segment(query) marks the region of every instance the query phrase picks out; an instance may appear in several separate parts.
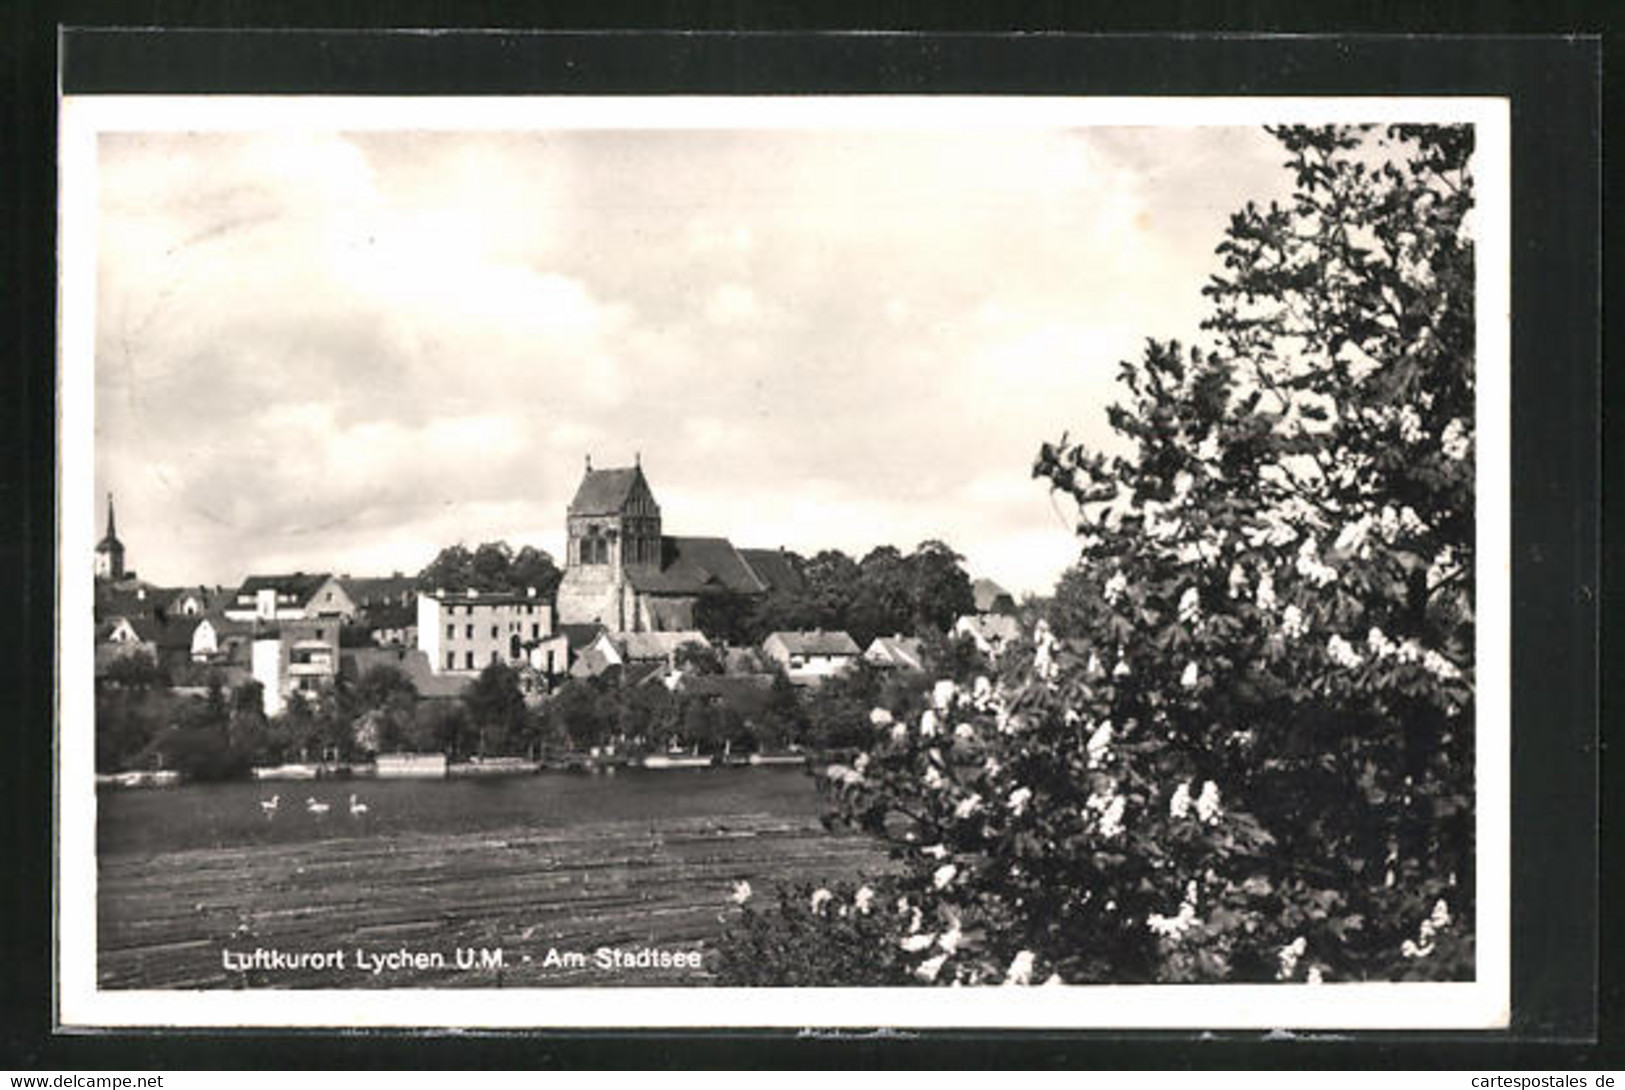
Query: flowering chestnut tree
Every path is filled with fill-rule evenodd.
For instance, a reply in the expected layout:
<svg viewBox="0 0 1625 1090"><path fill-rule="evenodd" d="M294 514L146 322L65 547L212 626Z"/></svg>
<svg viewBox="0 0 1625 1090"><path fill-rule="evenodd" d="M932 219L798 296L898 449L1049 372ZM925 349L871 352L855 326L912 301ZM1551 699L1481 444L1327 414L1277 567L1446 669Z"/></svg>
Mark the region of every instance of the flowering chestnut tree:
<svg viewBox="0 0 1625 1090"><path fill-rule="evenodd" d="M1275 129L1296 182L1292 203L1238 212L1219 248L1225 271L1210 282L1206 350L1154 342L1120 374L1128 398L1108 414L1127 451L1113 456L1063 440L1042 447L1034 473L1078 503L1081 561L1070 577L1065 638L1042 622L986 676L945 676L913 703L874 709L867 749L823 778L835 819L888 842L895 868L869 879L862 907L840 889L806 887L764 911L747 904L734 938L751 960L724 957L724 975L743 983L780 983L786 964L808 979L821 935L850 962L854 943L874 943L871 976L936 983L1465 979L1473 970L1473 273L1471 128L1396 126Z"/></svg>

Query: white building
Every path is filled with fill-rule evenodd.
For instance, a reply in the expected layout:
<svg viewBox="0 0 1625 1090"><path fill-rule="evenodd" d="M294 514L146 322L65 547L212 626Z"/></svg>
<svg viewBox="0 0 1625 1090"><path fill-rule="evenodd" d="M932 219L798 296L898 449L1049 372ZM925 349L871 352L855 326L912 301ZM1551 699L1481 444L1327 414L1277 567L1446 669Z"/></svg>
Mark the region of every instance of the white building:
<svg viewBox="0 0 1625 1090"><path fill-rule="evenodd" d="M292 700L312 697L331 690L337 679L340 664L339 621L335 619L289 620L264 627L255 634L251 650L251 674L262 687L263 710L268 717L281 714Z"/></svg>
<svg viewBox="0 0 1625 1090"><path fill-rule="evenodd" d="M264 622L332 617L348 620L356 614L356 606L340 581L325 573L310 574L300 572L289 575L251 575L236 591L223 611L229 620Z"/></svg>
<svg viewBox="0 0 1625 1090"><path fill-rule="evenodd" d="M565 637L554 633L551 607L530 588L524 593L467 590L420 593L417 599L417 641L435 673L477 673L494 661L516 666L526 663L551 676L566 672L568 652Z"/></svg>
<svg viewBox="0 0 1625 1090"><path fill-rule="evenodd" d="M848 633L819 631L807 632L774 632L763 641L762 650L771 659L782 666L791 681L800 684L816 684L849 668L861 657L861 650Z"/></svg>

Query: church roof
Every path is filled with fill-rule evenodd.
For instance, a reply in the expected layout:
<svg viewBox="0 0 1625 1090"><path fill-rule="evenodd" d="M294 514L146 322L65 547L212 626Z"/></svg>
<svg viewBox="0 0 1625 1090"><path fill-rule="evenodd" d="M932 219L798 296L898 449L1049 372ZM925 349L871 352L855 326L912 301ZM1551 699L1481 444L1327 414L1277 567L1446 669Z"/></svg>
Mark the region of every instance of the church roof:
<svg viewBox="0 0 1625 1090"><path fill-rule="evenodd" d="M631 566L625 575L636 590L654 594L686 594L691 595L729 591L742 594L759 594L769 589L767 583L756 574L733 545L725 537L662 537L662 566L658 572Z"/></svg>
<svg viewBox="0 0 1625 1090"><path fill-rule="evenodd" d="M636 485L642 481L647 488L640 467L597 470L587 470L568 509L569 515L603 515L619 513L626 505Z"/></svg>
<svg viewBox="0 0 1625 1090"><path fill-rule="evenodd" d="M758 579L771 590L780 591L798 592L804 589L805 581L789 557L783 550L767 549L740 549L739 552Z"/></svg>

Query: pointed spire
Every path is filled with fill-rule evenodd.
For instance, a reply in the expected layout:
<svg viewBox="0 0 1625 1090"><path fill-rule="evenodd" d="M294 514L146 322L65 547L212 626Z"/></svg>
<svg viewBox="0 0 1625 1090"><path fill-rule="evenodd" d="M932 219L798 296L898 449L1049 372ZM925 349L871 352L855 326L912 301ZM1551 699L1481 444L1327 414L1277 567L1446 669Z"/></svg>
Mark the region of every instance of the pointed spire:
<svg viewBox="0 0 1625 1090"><path fill-rule="evenodd" d="M106 535L108 539L116 539L113 493L108 492L107 533Z"/></svg>
<svg viewBox="0 0 1625 1090"><path fill-rule="evenodd" d="M635 467L641 468L641 451L635 451Z"/></svg>
<svg viewBox="0 0 1625 1090"><path fill-rule="evenodd" d="M585 454L585 469L589 472L592 470L591 457L590 453Z"/></svg>

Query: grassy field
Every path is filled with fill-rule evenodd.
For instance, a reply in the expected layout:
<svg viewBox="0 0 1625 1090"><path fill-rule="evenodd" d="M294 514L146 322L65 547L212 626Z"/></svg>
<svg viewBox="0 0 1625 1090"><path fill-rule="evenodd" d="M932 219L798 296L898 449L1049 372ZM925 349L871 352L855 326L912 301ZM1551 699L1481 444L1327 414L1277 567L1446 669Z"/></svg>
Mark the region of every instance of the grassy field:
<svg viewBox="0 0 1625 1090"><path fill-rule="evenodd" d="M665 773L662 780L595 784L597 804L545 819L512 820L516 800L561 791L542 780L484 796L450 784L413 784L393 793L373 791L397 819L371 827L336 817L323 824L282 813L272 822L251 814L238 831L208 833L190 825L161 835L150 829L103 830L98 893L98 979L102 988L368 987L706 984L715 966L715 941L735 907L730 898L735 881L748 880L761 896L781 881L846 878L883 864L868 840L830 835L820 827L806 777L753 770L739 773ZM241 813L265 791L232 789L213 798L136 791L102 800L104 828L122 810L191 813L231 800L230 813ZM599 949L700 952L700 966L604 967ZM340 951L343 962L253 968L256 949L291 956ZM651 800L674 793L691 800L657 816L642 813ZM414 795L433 800L414 821L407 800ZM462 832L448 826L459 804L465 811ZM105 850L109 840L127 844L124 851Z"/></svg>

